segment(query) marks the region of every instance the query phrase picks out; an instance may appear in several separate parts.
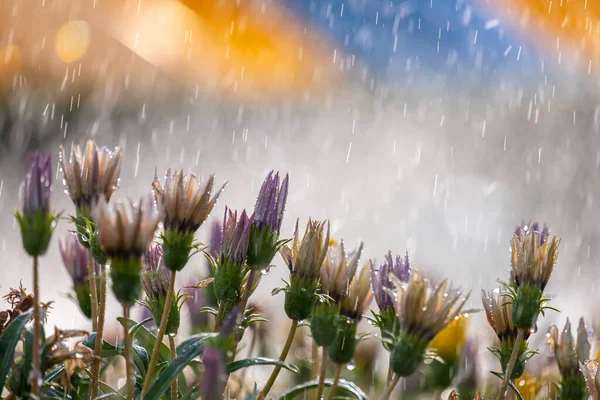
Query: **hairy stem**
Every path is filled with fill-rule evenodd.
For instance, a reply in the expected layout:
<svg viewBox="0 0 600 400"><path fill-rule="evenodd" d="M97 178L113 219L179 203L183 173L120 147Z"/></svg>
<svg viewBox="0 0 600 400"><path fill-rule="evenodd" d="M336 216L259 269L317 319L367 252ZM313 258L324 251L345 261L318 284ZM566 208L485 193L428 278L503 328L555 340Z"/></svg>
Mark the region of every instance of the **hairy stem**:
<svg viewBox="0 0 600 400"><path fill-rule="evenodd" d="M240 313L238 318L237 325L241 325L244 317L245 311L251 292L257 271L253 268L249 273L249 274L244 290L243 295L239 303L239 309Z"/></svg>
<svg viewBox="0 0 600 400"><path fill-rule="evenodd" d="M98 332L98 301L96 281L97 277L95 273L95 267L94 269L95 261L91 254L88 258L88 263L87 267L88 271L88 278L90 289L91 302L92 320L92 328L94 332Z"/></svg>
<svg viewBox="0 0 600 400"><path fill-rule="evenodd" d="M337 364L334 379L331 387L328 393L327 400L333 400L337 391L338 386L344 364Z"/></svg>
<svg viewBox="0 0 600 400"><path fill-rule="evenodd" d="M172 271L169 289L168 289L162 316L161 317L160 326L157 334L156 341L154 345L149 365L142 392L142 397L145 395L149 388L152 381L155 368L158 361L159 351L166 329L174 295L174 290L176 274L176 271Z"/></svg>
<svg viewBox="0 0 600 400"><path fill-rule="evenodd" d="M176 350L175 336L171 335L168 335L171 353L171 359L173 360L177 357ZM175 400L178 399L178 380L174 378L171 388L171 400Z"/></svg>
<svg viewBox="0 0 600 400"><path fill-rule="evenodd" d="M506 369L504 379L498 394L497 400L504 400L505 396L512 373L518 357L519 351L524 335L524 329L518 329L517 336L514 343L510 359Z"/></svg>
<svg viewBox="0 0 600 400"><path fill-rule="evenodd" d="M31 393L32 399L40 399L40 392L41 370L40 372L41 359L40 348L42 343L41 340L41 325L39 295L39 285L38 256L33 256L33 269L34 291L34 339L32 361L33 364L31 372L32 386Z"/></svg>
<svg viewBox="0 0 600 400"><path fill-rule="evenodd" d="M132 344L129 335L129 307L125 305L123 307L123 315L124 319L123 323L124 331L124 353L126 365L126 372L127 400L133 400L134 396L133 367L131 355L131 350Z"/></svg>
<svg viewBox="0 0 600 400"><path fill-rule="evenodd" d="M90 400L97 398L99 384L101 356L100 358L102 345L106 306L106 292L107 288L106 273L106 265L101 265L100 288L100 294L98 316L98 323L96 335L96 339L94 353L95 358L93 362L92 371L92 382Z"/></svg>
<svg viewBox="0 0 600 400"><path fill-rule="evenodd" d="M298 324L298 320L293 320L288 335L286 342L279 358L279 361L284 362L291 347L295 334ZM268 394L276 380L281 369L281 366L277 365L274 369L262 392L262 396L266 398L267 393Z"/></svg>
<svg viewBox="0 0 600 400"><path fill-rule="evenodd" d="M400 378L400 376L392 373L392 378L387 381L386 387L384 392L380 398L380 400L388 400L390 397L398 382Z"/></svg>
<svg viewBox="0 0 600 400"><path fill-rule="evenodd" d="M320 370L319 377L318 389L315 395L314 399L316 400L320 400L322 397L324 390L324 385L326 376L327 366L327 349L324 347L322 347L322 353Z"/></svg>

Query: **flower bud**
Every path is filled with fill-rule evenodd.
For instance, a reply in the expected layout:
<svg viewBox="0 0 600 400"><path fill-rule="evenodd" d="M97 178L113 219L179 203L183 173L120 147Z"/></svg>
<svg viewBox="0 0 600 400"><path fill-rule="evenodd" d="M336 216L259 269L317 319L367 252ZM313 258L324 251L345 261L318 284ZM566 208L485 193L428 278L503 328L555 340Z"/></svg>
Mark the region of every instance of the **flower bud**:
<svg viewBox="0 0 600 400"><path fill-rule="evenodd" d="M293 320L301 321L310 317L312 311L317 300L316 294L317 284L312 287L304 285L300 283L292 281L292 285L286 290L284 304L285 311L288 317Z"/></svg>
<svg viewBox="0 0 600 400"><path fill-rule="evenodd" d="M112 282L112 289L116 298L122 305L130 307L134 305L136 301L141 295L142 289L141 271L142 271L141 259L136 256L131 258L112 258L110 268L110 274Z"/></svg>
<svg viewBox="0 0 600 400"><path fill-rule="evenodd" d="M502 341L501 340L500 345L494 353L498 358L500 362L503 373L504 375L513 350L514 345L511 339L506 339ZM514 367L512 372L511 379L516 379L522 376L525 370L525 366L527 361L529 357L528 352L527 342L523 340L519 349L517 360Z"/></svg>
<svg viewBox="0 0 600 400"><path fill-rule="evenodd" d="M428 342L417 337L401 333L394 345L391 355L391 362L392 370L401 377L407 377L412 375L417 369L424 359L425 353L428 343Z"/></svg>
<svg viewBox="0 0 600 400"><path fill-rule="evenodd" d="M354 356L355 351L358 343L358 339L356 335L357 326L354 320L342 317L339 323L339 327L332 344L328 348L328 353L330 360L337 364L345 364L350 362Z"/></svg>
<svg viewBox="0 0 600 400"><path fill-rule="evenodd" d="M194 238L194 233L183 233L171 230L172 231L166 231L161 235L162 243L162 247L164 254L164 263L167 268L172 271L181 271L185 266L189 260Z"/></svg>
<svg viewBox="0 0 600 400"><path fill-rule="evenodd" d="M73 281L73 288L79 305L82 312L87 318L91 318L91 302L89 281L88 266L91 256L90 252L83 246L80 243L76 235L69 235L65 240L59 242L59 248L63 262ZM94 262L96 271L98 270L98 265Z"/></svg>
<svg viewBox="0 0 600 400"><path fill-rule="evenodd" d="M49 155L45 157L40 153L35 153L32 160L27 167L27 171L23 188L23 197L22 212L16 212L15 215L20 227L22 238L23 247L28 254L32 256L38 256L42 255L46 252L54 229L56 217L50 210L50 201L52 178L51 158Z"/></svg>
<svg viewBox="0 0 600 400"><path fill-rule="evenodd" d="M536 286L525 285L517 287L517 294L513 301L512 318L515 327L528 331L535 325L542 306L542 292L540 288Z"/></svg>
<svg viewBox="0 0 600 400"><path fill-rule="evenodd" d="M310 318L310 328L312 337L317 346L329 347L334 341L338 330L339 322L339 310L334 305L321 302L317 302Z"/></svg>

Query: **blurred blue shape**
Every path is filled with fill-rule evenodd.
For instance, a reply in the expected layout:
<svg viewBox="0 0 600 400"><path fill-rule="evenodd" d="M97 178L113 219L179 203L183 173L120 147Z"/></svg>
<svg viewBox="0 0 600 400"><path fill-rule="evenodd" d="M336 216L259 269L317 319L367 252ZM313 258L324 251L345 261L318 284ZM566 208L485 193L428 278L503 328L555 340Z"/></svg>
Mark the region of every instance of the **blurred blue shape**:
<svg viewBox="0 0 600 400"><path fill-rule="evenodd" d="M475 6L473 0L284 0L288 6L296 10L311 24L315 25L325 33L338 49L357 57L367 64L372 74L392 77L423 70L453 76L464 74L486 77L503 69L512 71L533 72L532 68L539 74L539 56L529 45L528 40L504 29L491 10Z"/></svg>

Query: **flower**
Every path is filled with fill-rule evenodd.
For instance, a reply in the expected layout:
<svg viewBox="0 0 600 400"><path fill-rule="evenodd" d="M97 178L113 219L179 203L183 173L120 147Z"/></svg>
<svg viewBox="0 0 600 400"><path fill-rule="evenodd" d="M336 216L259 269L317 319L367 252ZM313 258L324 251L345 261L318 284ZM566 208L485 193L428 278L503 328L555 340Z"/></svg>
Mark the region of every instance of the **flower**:
<svg viewBox="0 0 600 400"><path fill-rule="evenodd" d="M541 232L539 229L540 224L538 222L534 222L530 220L529 222L522 221L522 223L516 228L515 233L517 235L521 235L521 232L526 232L530 231L535 232L540 232L541 236L541 242L542 244L546 241L549 236L549 230L545 223Z"/></svg>
<svg viewBox="0 0 600 400"><path fill-rule="evenodd" d="M331 297L335 303L342 304L348 295L352 281L358 268L358 264L364 244L360 242L357 248L352 253L348 254L342 240L340 245L333 241L329 245L327 251L327 255L324 260L321 272L321 291Z"/></svg>
<svg viewBox="0 0 600 400"><path fill-rule="evenodd" d="M558 257L558 248L560 240L555 236L548 240L547 228L541 233L532 229L525 230L519 229L515 234L511 242L511 268L516 286L524 286L528 285L538 287L543 291L548 282Z"/></svg>
<svg viewBox="0 0 600 400"><path fill-rule="evenodd" d="M313 283L317 283L319 280L323 263L327 252L329 240L329 221L327 221L327 231L324 233L325 222L314 221L309 219L303 238L299 241L298 228L298 221L297 221L291 248L285 245L281 250L281 255L288 267L293 281L300 281Z"/></svg>
<svg viewBox="0 0 600 400"><path fill-rule="evenodd" d="M164 265L163 252L161 246L153 246L144 252L142 259L142 264L144 273L142 278L143 282L144 291L149 299L154 300L158 300L163 297L166 297L170 281L170 274Z"/></svg>
<svg viewBox="0 0 600 400"><path fill-rule="evenodd" d="M493 354L499 359L503 372L506 370L518 334L518 330L513 321L513 307L511 298L509 292L500 290L496 290L488 293L482 290L481 295L482 301L488 322L496 334L500 342L499 346L490 349ZM527 360L534 354L527 350L527 340L531 332L529 329L524 331L524 339L520 345L517 361L513 370L512 376L515 380L523 374Z"/></svg>
<svg viewBox="0 0 600 400"><path fill-rule="evenodd" d="M430 347L435 350L438 356L449 362L454 360L461 355L466 340L468 325L468 317L465 315L461 315L452 321L434 337L430 344Z"/></svg>
<svg viewBox="0 0 600 400"><path fill-rule="evenodd" d="M122 158L122 150L118 147L113 151L105 147L98 148L94 140L88 140L83 153L80 146L72 144L70 157L67 163L65 149L61 146L59 154L60 167L63 175L68 194L75 205L78 212L89 218L89 212L103 195L107 202L118 187Z"/></svg>
<svg viewBox="0 0 600 400"><path fill-rule="evenodd" d="M279 241L279 234L285 208L288 191L288 185L289 179L287 173L280 186L279 174L271 171L267 176L259 192L256 202L254 210L255 219L250 230L250 237L247 257L249 267L257 269L263 269L268 267L276 253L281 247L285 241Z"/></svg>
<svg viewBox="0 0 600 400"><path fill-rule="evenodd" d="M583 375L584 375L587 385L587 387L593 400L597 400L600 399L600 370L598 361L593 360L588 362L581 366Z"/></svg>
<svg viewBox="0 0 600 400"><path fill-rule="evenodd" d="M139 203L135 204L129 199L117 202L110 202L100 201L93 210L93 216L97 225L99 241L107 255L112 258L116 257L120 258L141 257L150 245L159 222L160 215L155 208L151 197L146 196L141 198Z"/></svg>
<svg viewBox="0 0 600 400"><path fill-rule="evenodd" d="M379 271L375 269L374 263L370 260L371 278L373 292L375 299L380 311L384 311L389 307L393 307L394 303L392 294L391 293L393 285L389 275L392 274L401 282L408 282L411 272L408 253L406 252L404 257L397 255L394 260L391 250L385 256L385 262L379 266Z"/></svg>
<svg viewBox="0 0 600 400"><path fill-rule="evenodd" d="M255 213L255 221L260 231L266 227L279 234L285 208L288 191L289 178L287 173L280 186L279 176L278 172L273 175L274 171L270 171L267 176L262 185L257 198L254 211Z"/></svg>
<svg viewBox="0 0 600 400"><path fill-rule="evenodd" d="M170 271L166 267L164 261L162 248L159 246L154 246L149 249L143 254L142 259L143 273L142 278L143 286L146 298L142 303L151 313L157 326L160 326L163 312L166 306L167 293L172 279ZM168 318L165 333L176 335L180 324L180 311L182 304L190 297L177 292L174 296Z"/></svg>
<svg viewBox="0 0 600 400"><path fill-rule="evenodd" d="M203 185L202 181L193 174L184 174L182 169L179 173L172 173L170 167L167 171L164 187L161 187L157 174L155 176L152 185L157 203L165 210L163 218L164 227L166 231L175 231L181 233L195 233L208 217L221 193L226 185L226 182L211 199L214 183L214 175L211 175Z"/></svg>
<svg viewBox="0 0 600 400"><path fill-rule="evenodd" d="M460 315L469 295L461 299L461 294L460 290L447 289L448 284L446 280L434 287L417 271L413 271L407 284L403 283L392 275L391 278L398 292L394 307L397 315L400 329L395 341L391 356L392 369L400 376L411 376L423 359L425 350L433 338L453 320Z"/></svg>
<svg viewBox="0 0 600 400"><path fill-rule="evenodd" d="M208 249L209 254L215 257L219 256L223 233L223 227L221 223L216 220L211 226Z"/></svg>
<svg viewBox="0 0 600 400"><path fill-rule="evenodd" d="M20 227L22 238L23 246L27 253L32 256L39 256L44 254L47 250L54 228L57 216L50 211L50 197L52 185L52 176L51 159L50 155L45 156L41 153L37 152L28 161L27 170L23 187L23 195L22 212L15 211L15 216Z"/></svg>
<svg viewBox="0 0 600 400"><path fill-rule="evenodd" d="M325 221L320 222L309 219L303 238L299 241L298 225L297 221L293 240L290 247L284 245L279 252L290 270L290 284L284 289L286 293L285 300L285 310L288 317L294 320L303 320L310 316L316 300L322 266L327 253L329 238L329 221L327 221L327 229L325 233Z"/></svg>
<svg viewBox="0 0 600 400"><path fill-rule="evenodd" d="M244 276L244 270L249 234L250 226L253 220L253 216L248 216L245 210L240 214L239 219L237 213L226 208L223 223L224 228L222 240L220 248L220 255L215 274L214 281L214 286L215 294L218 300L230 302L237 300L241 292L242 283Z"/></svg>
<svg viewBox="0 0 600 400"><path fill-rule="evenodd" d="M369 308L373 294L370 285L370 269L365 265L355 278L351 280L347 296L342 303L341 308L341 315L352 319L357 323L361 320L364 312Z"/></svg>
<svg viewBox="0 0 600 400"><path fill-rule="evenodd" d="M90 252L80 243L76 235L70 235L63 241L59 241L59 248L63 262L73 281L73 288L75 292L77 300L81 310L86 317L91 318L91 303L89 282L88 265L92 256ZM93 262L97 273L99 272L99 265Z"/></svg>
<svg viewBox="0 0 600 400"><path fill-rule="evenodd" d="M372 298L372 291L370 285L370 270L366 265L356 277L352 277L347 295L343 300L341 304L340 315L341 315L338 328L337 333L333 342L328 348L328 354L330 359L337 364L345 364L351 361L354 356L354 353L359 340L356 336L357 326L361 319L363 314L369 306Z"/></svg>
<svg viewBox="0 0 600 400"><path fill-rule="evenodd" d="M554 350L555 358L561 374L561 392L568 397L561 396L561 398L585 399L587 398L585 377L580 370L579 366L589 359L590 353L590 345L583 318L580 319L577 334L577 339L575 344L571 332L571 325L568 318L559 340L558 328L554 325L550 328L550 342Z"/></svg>
<svg viewBox="0 0 600 400"><path fill-rule="evenodd" d="M549 300L543 297L543 291L547 284L558 257L558 248L560 240L555 236L548 241L547 233L535 231L531 229L526 230L518 229L511 242L511 287L513 301L512 318L517 328L528 330L536 323L539 313L548 308L543 305Z"/></svg>
<svg viewBox="0 0 600 400"><path fill-rule="evenodd" d="M101 199L92 212L97 225L97 235L103 250L111 260L111 266L110 270L112 281L112 288L117 298L123 305L132 306L141 293L141 257L150 245L160 219L160 215L155 208L151 197L147 196L142 198L137 205L130 200L118 202L105 202Z"/></svg>
<svg viewBox="0 0 600 400"><path fill-rule="evenodd" d="M44 156L42 153L36 152L28 162L27 171L24 184L22 213L33 218L39 211L43 214L48 214L50 210L50 198L52 183L51 155Z"/></svg>

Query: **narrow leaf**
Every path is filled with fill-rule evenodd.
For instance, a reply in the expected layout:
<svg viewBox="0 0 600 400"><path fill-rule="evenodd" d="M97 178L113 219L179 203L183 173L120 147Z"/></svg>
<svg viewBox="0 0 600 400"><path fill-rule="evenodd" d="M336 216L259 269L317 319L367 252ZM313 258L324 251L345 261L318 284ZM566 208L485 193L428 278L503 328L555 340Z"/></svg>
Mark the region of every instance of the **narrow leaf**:
<svg viewBox="0 0 600 400"><path fill-rule="evenodd" d="M358 386L351 382L340 378L337 393L342 392L342 394L350 395L359 400L368 400L367 396ZM312 380L294 387L283 394L279 398L279 400L288 400L300 395L304 396L307 390L317 389L319 383L318 380ZM325 386L329 387L333 384L333 380L330 379L325 381Z"/></svg>
<svg viewBox="0 0 600 400"><path fill-rule="evenodd" d="M0 388L4 388L6 378L13 360L14 351L18 341L25 326L31 317L31 311L19 316L9 325L0 338Z"/></svg>
<svg viewBox="0 0 600 400"><path fill-rule="evenodd" d="M258 357L260 358L245 359L232 362L227 365L227 370L230 374L238 370L248 367L252 366L269 365L277 365L285 369L294 373L298 373L300 372L298 367L292 364L273 359Z"/></svg>
<svg viewBox="0 0 600 400"><path fill-rule="evenodd" d="M204 344L216 335L211 333L209 334L203 334L195 335L180 344L177 349L177 356L156 378L146 394L143 400L159 400L168 389L181 371L195 358L201 355L204 349Z"/></svg>
<svg viewBox="0 0 600 400"><path fill-rule="evenodd" d="M133 327L137 327L131 340L136 339L142 347L144 347L149 354L151 354L155 343L156 339L155 335L151 333L148 329L140 324L136 324L136 322L132 320L128 320L128 324ZM171 359L170 355L170 351L167 345L162 343L159 349L159 361L167 361ZM123 317L118 317L117 319L120 324L123 325L124 319ZM141 325L138 328L137 325Z"/></svg>

